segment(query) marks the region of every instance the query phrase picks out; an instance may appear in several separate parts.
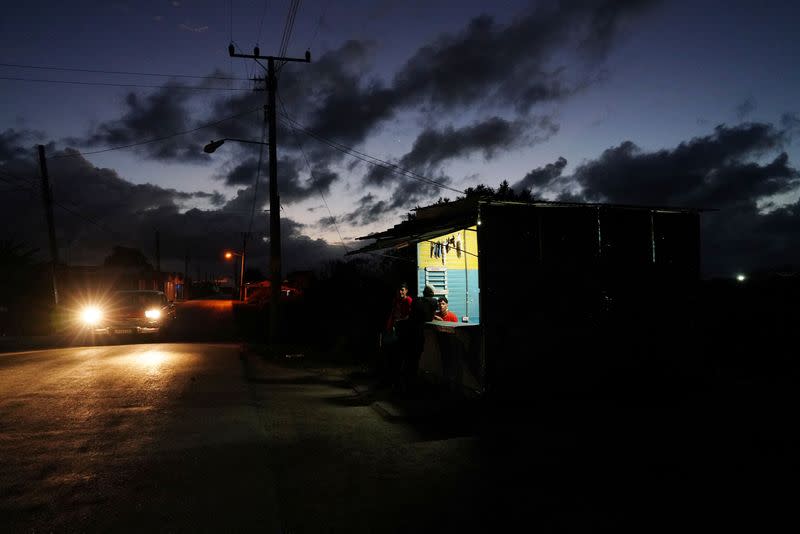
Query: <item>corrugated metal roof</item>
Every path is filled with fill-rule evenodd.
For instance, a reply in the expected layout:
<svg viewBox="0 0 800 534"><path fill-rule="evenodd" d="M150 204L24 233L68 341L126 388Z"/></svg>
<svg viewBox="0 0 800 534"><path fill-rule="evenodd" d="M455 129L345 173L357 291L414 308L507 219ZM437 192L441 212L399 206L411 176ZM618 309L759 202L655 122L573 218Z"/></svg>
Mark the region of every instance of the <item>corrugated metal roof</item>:
<svg viewBox="0 0 800 534"><path fill-rule="evenodd" d="M391 248L400 248L477 224L480 205L506 205L555 208L589 207L655 211L663 213L695 213L714 210L657 206L643 206L615 204L543 201L523 202L471 198L437 204L415 209L415 217L397 224L384 231L356 238L360 240L375 239L374 243L345 254L350 255Z"/></svg>

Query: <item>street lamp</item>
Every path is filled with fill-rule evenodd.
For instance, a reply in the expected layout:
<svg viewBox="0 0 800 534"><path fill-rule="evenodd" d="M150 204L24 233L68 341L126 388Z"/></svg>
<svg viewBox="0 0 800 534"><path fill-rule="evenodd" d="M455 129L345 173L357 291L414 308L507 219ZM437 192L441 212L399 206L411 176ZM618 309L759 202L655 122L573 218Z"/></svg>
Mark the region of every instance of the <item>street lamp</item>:
<svg viewBox="0 0 800 534"><path fill-rule="evenodd" d="M224 138L216 141L213 140L203 147L204 152L210 154L214 152L227 141L232 141L251 144L265 145L269 146L269 142L264 142L248 140L240 139L228 138Z"/></svg>
<svg viewBox="0 0 800 534"><path fill-rule="evenodd" d="M264 106L269 119L269 142L254 141L241 139L225 138L216 141L212 141L203 148L206 153L213 153L226 141L230 141L269 146L269 192L270 214L270 279L271 283L270 296L269 331L269 340L272 345L278 339L280 306L282 282L281 269L281 251L280 206L277 179L276 135L275 116L274 85L273 58L270 58L270 78L273 82L269 85L271 106Z"/></svg>
<svg viewBox="0 0 800 534"><path fill-rule="evenodd" d="M245 254L244 250L240 253L232 251L227 251L223 254L226 260L231 260L235 256L241 257L241 262L239 282L239 301L245 301L244 280Z"/></svg>

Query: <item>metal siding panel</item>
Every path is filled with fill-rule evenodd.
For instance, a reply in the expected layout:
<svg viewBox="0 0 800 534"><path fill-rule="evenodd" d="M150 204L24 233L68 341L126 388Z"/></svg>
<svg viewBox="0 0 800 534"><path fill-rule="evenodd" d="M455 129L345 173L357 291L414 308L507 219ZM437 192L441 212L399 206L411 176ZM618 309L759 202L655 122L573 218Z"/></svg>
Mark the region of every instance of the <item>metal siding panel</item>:
<svg viewBox="0 0 800 534"><path fill-rule="evenodd" d="M448 283L448 293L447 297L450 310L454 312L460 320L464 316L468 314L469 318L469 324L478 324L480 316L479 303L479 285L478 270L474 269L467 271L468 278L463 269L447 270ZM424 288L425 278L425 269L418 269L417 278L417 295L421 295ZM467 284L470 288L467 294Z"/></svg>

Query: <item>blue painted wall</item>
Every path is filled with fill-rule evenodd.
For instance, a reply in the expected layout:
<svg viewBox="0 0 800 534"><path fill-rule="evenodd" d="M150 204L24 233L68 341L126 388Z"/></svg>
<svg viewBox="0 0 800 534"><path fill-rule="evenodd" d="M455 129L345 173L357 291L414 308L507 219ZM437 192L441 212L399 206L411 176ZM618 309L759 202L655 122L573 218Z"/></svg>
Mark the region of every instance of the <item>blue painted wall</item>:
<svg viewBox="0 0 800 534"><path fill-rule="evenodd" d="M474 269L467 270L461 269L448 269L448 301L449 309L455 313L460 321L465 315L469 316L469 324L478 324L480 319L479 300L478 270ZM417 294L421 296L425 282L425 268L419 268L417 273L418 277Z"/></svg>

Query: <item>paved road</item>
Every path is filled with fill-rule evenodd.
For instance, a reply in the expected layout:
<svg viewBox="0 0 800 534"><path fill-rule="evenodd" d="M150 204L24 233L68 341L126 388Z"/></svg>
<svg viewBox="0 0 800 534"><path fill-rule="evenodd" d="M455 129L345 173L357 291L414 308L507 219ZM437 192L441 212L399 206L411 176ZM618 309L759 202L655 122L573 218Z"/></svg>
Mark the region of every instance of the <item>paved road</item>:
<svg viewBox="0 0 800 534"><path fill-rule="evenodd" d="M237 345L148 344L64 349L0 355L0 521L5 531L199 530L237 530L241 528L279 531L273 475L266 462L266 438L247 383L243 378Z"/></svg>
<svg viewBox="0 0 800 534"><path fill-rule="evenodd" d="M177 307L177 318L170 333L170 337L178 341L229 341L236 340L237 334L233 313L234 302L230 300L194 300L179 303Z"/></svg>
<svg viewBox="0 0 800 534"><path fill-rule="evenodd" d="M750 518L755 526L780 522L793 507L796 494L782 489L791 484L797 440L789 415L798 398L793 389L759 390L751 397L698 387L691 395L667 384L655 390L644 381L638 387L588 396L575 393L539 399L491 415L505 420L490 432L476 433L470 422L441 417L413 421L385 419L373 407L374 396L359 396L333 372L295 368L240 353L237 343L155 343L57 349L0 354L0 531L146 531L377 532L474 530L503 531L516 524L527 530L584 532L621 524L636 524L649 531L668 524L676 530L690 524L710 530ZM192 305L184 320L216 336L231 336L230 302Z"/></svg>
<svg viewBox="0 0 800 534"><path fill-rule="evenodd" d="M0 512L3 531L88 531L147 530L172 531L353 532L415 530L420 525L464 525L480 508L467 506L479 485L475 438L426 432L410 425L385 420L337 377L267 364L255 356L240 357L239 346L231 344L151 344L77 348L0 354Z"/></svg>

